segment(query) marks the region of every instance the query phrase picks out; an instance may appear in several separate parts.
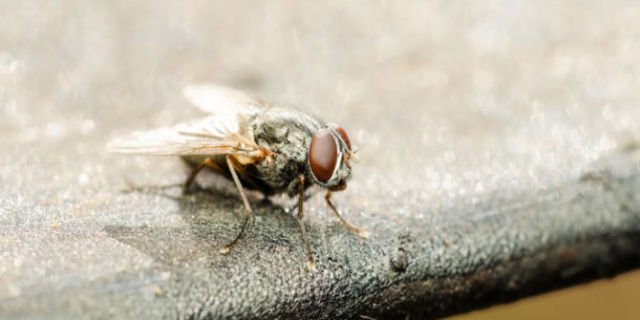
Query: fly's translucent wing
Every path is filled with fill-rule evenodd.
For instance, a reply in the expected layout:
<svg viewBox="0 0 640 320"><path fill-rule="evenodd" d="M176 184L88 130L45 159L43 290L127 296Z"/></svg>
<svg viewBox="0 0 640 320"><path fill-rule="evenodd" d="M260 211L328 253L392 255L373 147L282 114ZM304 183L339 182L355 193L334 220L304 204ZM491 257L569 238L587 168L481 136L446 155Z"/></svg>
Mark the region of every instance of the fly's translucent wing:
<svg viewBox="0 0 640 320"><path fill-rule="evenodd" d="M131 154L158 155L208 155L233 154L250 159L263 157L263 151L254 143L250 134L243 129L237 116L210 116L203 119L182 123L172 127L167 127L144 131L135 132L129 136L111 141L106 148L112 152Z"/></svg>
<svg viewBox="0 0 640 320"><path fill-rule="evenodd" d="M258 100L253 98L241 91L226 87L209 84L199 84L185 87L183 90L184 97L201 110L209 114L225 116L229 115L248 114L259 112L264 102Z"/></svg>
<svg viewBox="0 0 640 320"><path fill-rule="evenodd" d="M130 136L115 140L108 144L107 149L113 152L131 154L162 155L206 155L233 154L243 158L244 163L265 156L265 151L257 146L247 125L247 120L262 110L260 102L237 90L209 84L187 86L183 91L185 97L200 109L210 114L207 118L194 121L182 123L172 127L168 127L145 131L135 132Z"/></svg>

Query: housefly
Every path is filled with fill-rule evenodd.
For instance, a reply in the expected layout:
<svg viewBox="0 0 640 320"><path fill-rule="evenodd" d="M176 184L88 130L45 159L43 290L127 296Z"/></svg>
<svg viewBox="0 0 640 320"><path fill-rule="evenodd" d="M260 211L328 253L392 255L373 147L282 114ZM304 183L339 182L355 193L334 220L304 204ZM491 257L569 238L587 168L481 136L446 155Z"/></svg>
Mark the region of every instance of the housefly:
<svg viewBox="0 0 640 320"><path fill-rule="evenodd" d="M209 115L204 118L167 127L145 131L135 132L129 136L112 141L108 146L109 151L128 154L180 156L193 168L184 185L186 191L201 171L206 169L223 176L235 183L246 210L239 233L233 240L221 249L222 254L228 252L242 237L253 212L243 188L260 191L265 197L286 192L291 198L297 196L297 219L308 259L308 269L315 269L315 263L303 221L305 192L311 185L318 185L326 190L325 199L328 206L345 227L364 238L364 230L353 226L342 217L330 199L333 192L344 190L351 175L351 164L355 157L351 141L345 130L336 124L326 123L319 119L303 112L283 107L251 97L241 91L219 86L206 84L188 86L182 91L186 98L197 107Z"/></svg>

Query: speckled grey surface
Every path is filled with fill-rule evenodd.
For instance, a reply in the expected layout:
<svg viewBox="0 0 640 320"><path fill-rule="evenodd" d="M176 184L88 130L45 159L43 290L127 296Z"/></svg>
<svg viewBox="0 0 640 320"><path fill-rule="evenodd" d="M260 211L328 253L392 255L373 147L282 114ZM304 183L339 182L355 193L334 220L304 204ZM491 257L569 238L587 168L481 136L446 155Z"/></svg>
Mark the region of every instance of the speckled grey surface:
<svg viewBox="0 0 640 320"><path fill-rule="evenodd" d="M621 272L640 265L640 153L637 146L640 132L640 62L640 2L497 1L453 4L449 2L293 1L178 1L170 3L131 1L1 1L0 8L0 318L299 318L404 317L408 312L419 318L455 313ZM108 138L137 129L165 125L199 116L179 94L185 84L203 81L228 84L279 102L292 103L347 128L361 153L349 190L334 197L346 218L370 231L370 240L359 240L341 227L317 196L308 202L306 220L318 262L318 273L308 273L304 266L305 257L295 220L284 210L294 203L287 198L275 198L272 204L262 204L251 194L258 214L245 239L227 256L216 251L237 232L241 203L230 184L210 176L201 180L204 190L182 197L179 188L126 192L128 184L149 187L180 183L187 171L177 158L122 157L104 152Z"/></svg>

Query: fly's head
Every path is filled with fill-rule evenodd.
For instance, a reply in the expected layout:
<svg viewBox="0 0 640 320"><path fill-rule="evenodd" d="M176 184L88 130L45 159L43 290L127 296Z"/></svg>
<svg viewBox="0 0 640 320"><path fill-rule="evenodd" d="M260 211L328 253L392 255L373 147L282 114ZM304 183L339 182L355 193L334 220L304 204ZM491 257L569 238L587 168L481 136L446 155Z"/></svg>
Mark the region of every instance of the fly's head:
<svg viewBox="0 0 640 320"><path fill-rule="evenodd" d="M308 152L308 166L312 177L317 184L332 191L337 191L344 190L347 186L347 182L351 176L351 170L350 161L354 158L354 154L349 137L344 129L334 124L330 124L319 130L313 135Z"/></svg>

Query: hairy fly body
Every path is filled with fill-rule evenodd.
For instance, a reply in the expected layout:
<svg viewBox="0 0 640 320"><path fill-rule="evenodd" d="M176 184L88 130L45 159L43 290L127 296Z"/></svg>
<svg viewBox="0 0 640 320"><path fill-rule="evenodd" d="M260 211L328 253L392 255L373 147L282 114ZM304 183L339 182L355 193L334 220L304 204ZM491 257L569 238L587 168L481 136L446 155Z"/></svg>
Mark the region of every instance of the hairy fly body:
<svg viewBox="0 0 640 320"><path fill-rule="evenodd" d="M334 124L328 124L308 114L292 109L282 108L260 100L254 99L239 91L214 85L194 85L184 89L184 96L200 109L208 113L208 117L170 127L138 132L110 143L108 149L114 152L136 154L180 156L194 168L185 183L185 191L192 184L199 172L208 169L233 181L238 189L247 213L244 217L240 231L234 240L220 251L226 254L243 235L249 221L253 216L251 207L244 192L244 188L260 191L266 196L282 193L298 197L298 210L296 215L307 254L309 269L316 269L303 221L304 190L315 184L326 189L325 199L330 209L347 228L364 237L364 231L352 225L342 218L331 201L331 192L344 190L351 175L350 163L354 156L350 140L345 130Z"/></svg>

